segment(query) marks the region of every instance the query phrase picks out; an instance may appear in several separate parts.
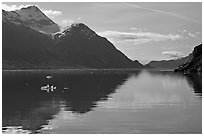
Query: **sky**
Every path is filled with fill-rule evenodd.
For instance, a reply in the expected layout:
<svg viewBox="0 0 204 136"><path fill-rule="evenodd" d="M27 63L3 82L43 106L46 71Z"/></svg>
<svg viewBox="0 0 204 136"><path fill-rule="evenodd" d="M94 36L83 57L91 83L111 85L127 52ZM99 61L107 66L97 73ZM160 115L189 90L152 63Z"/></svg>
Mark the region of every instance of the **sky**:
<svg viewBox="0 0 204 136"><path fill-rule="evenodd" d="M191 53L194 47L202 42L202 2L131 2L127 3L123 2L97 2L93 3L87 2L49 2L2 2L2 8L8 11L16 10L29 5L36 5L49 17L63 28L73 23L84 23L97 33L98 35L106 37L109 41L113 43L116 48L121 51L132 60L138 60L142 63L145 64L153 60L166 60L179 58L187 55Z"/></svg>

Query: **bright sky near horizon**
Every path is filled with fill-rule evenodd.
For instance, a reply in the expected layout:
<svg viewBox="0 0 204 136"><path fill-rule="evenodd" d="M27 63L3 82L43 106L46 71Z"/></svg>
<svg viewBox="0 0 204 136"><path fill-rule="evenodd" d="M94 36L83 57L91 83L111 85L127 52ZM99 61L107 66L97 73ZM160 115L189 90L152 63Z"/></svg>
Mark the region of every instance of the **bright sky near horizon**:
<svg viewBox="0 0 204 136"><path fill-rule="evenodd" d="M129 3L121 2L122 3L114 2L98 2L94 3L84 2L86 3L78 2L77 3L69 2L8 2L2 3L2 8L6 10L15 10L28 5L36 5L49 17L62 27L65 27L75 22L83 22L98 34L105 37L111 41L114 45L131 59L133 60L138 59L142 64L147 63L152 60L156 60L171 59L188 55L193 49L197 45L202 42L202 2L144 2L146 3L136 2Z"/></svg>

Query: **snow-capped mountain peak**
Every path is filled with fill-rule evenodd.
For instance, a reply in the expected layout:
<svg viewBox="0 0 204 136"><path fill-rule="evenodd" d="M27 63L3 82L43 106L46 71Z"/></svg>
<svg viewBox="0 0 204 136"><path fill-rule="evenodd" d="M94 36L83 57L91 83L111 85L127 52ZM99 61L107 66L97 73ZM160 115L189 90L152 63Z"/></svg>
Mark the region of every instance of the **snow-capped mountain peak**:
<svg viewBox="0 0 204 136"><path fill-rule="evenodd" d="M38 20L38 21L41 20L51 20L42 12L41 11L38 7L34 6L28 6L30 7L19 9L21 10L16 10L16 12L20 15L22 19L31 20L31 19Z"/></svg>
<svg viewBox="0 0 204 136"><path fill-rule="evenodd" d="M34 6L28 6L30 7L23 8L19 10L11 11L2 11L3 13L3 21L10 21L16 24L22 24L31 27L31 28L40 32L51 33L55 33L59 31L61 31L60 30L59 26L44 14L38 7Z"/></svg>
<svg viewBox="0 0 204 136"><path fill-rule="evenodd" d="M91 39L93 37L97 35L97 34L86 25L82 23L73 23L72 25L67 27L66 29L62 30L59 32L55 33L54 38L55 39L57 39L72 35L72 36L76 35L78 36L80 35L84 37L85 38Z"/></svg>

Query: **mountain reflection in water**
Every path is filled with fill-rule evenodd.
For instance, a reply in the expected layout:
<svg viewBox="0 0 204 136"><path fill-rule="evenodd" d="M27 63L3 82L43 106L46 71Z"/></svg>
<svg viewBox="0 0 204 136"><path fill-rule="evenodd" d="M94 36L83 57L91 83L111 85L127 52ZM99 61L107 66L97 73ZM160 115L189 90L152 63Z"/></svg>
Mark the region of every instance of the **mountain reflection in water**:
<svg viewBox="0 0 204 136"><path fill-rule="evenodd" d="M22 129L29 130L33 133L42 128L42 125L46 125L48 120L52 119L60 110L60 107L65 105L66 109L79 114L85 113L90 111L97 106L97 101L106 100L111 93L115 93L115 89L122 84L128 78L128 74L110 74L112 73L104 74L91 74L87 73L83 74L71 74L67 75L64 73L59 73L54 76L53 80L44 79L44 73L16 72L9 73L4 72L3 81L3 126L22 126ZM58 88L52 93L46 93L46 91L41 91L40 88L45 82L45 84L49 83L54 85Z"/></svg>
<svg viewBox="0 0 204 136"><path fill-rule="evenodd" d="M158 71L148 71L150 75L151 74L153 76L157 76L161 77L161 76L165 77L169 79L179 79L187 80L188 84L192 87L192 92L193 90L195 94L201 96L202 96L202 74L196 73L189 74L177 73L172 72L168 71L162 71L164 72ZM175 80L176 83L177 80Z"/></svg>
<svg viewBox="0 0 204 136"><path fill-rule="evenodd" d="M52 130L52 126L50 124L52 120L56 120L59 116L63 116L67 120L74 120L79 117L85 115L92 110L94 112L96 107L100 106L100 102L112 100L113 94L117 94L121 87L125 85L132 77L136 78L140 78L140 75L145 75L146 74L154 78L163 78L165 86L171 86L175 83L167 81L170 80L177 79L175 82L179 81L178 79L186 80L193 90L195 94L199 94L200 97L202 93L202 86L201 77L194 75L187 75L177 74L172 72L142 71L98 71L84 72L80 73L76 72L71 73L66 71L45 71L41 72L35 71L36 72L26 71L17 71L15 72L3 71L3 90L2 96L3 100L3 104L2 108L3 112L3 121L2 125L3 127L2 131L5 133L13 131L13 133L23 133L23 130L25 130L29 133L41 133L41 129L42 130L46 129L47 131ZM52 92L43 91L39 88L46 85L48 84L56 87L56 89ZM53 77L46 80L46 75L50 75ZM69 133L68 131L63 133Z"/></svg>
<svg viewBox="0 0 204 136"><path fill-rule="evenodd" d="M194 92L200 96L202 96L202 74L188 74L190 75L186 75L186 78L190 86L191 84L192 87Z"/></svg>

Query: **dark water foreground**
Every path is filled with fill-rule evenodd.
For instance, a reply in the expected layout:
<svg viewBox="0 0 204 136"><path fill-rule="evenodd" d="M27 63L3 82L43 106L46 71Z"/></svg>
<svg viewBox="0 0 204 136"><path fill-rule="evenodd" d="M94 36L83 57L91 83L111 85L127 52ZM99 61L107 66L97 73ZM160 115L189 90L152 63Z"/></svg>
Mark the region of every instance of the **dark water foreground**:
<svg viewBox="0 0 204 136"><path fill-rule="evenodd" d="M172 72L158 71L137 71L103 70L99 71L95 70L67 70L59 70L57 71L3 71L2 91L2 127L3 133L151 133L202 133L202 78L198 75L184 75ZM49 88L46 88L49 84Z"/></svg>

